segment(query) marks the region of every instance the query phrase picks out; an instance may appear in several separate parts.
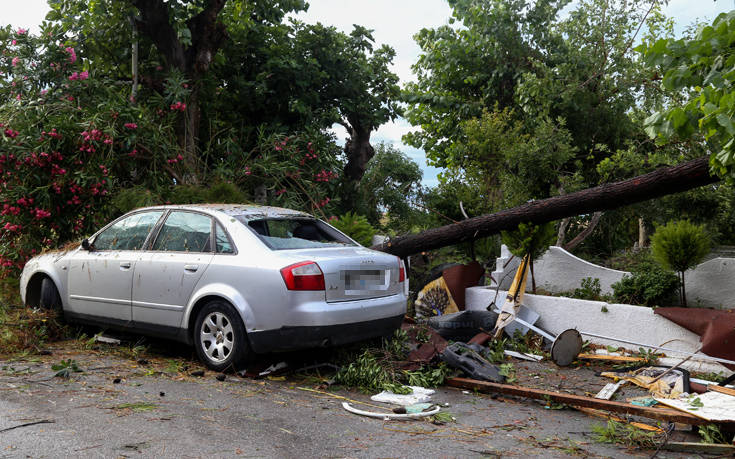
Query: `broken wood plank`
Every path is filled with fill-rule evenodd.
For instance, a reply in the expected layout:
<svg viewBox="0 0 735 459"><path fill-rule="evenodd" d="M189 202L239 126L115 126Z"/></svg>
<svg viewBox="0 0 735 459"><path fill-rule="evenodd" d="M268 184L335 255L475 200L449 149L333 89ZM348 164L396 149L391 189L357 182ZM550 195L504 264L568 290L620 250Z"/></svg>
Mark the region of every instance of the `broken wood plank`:
<svg viewBox="0 0 735 459"><path fill-rule="evenodd" d="M730 395L735 396L735 389L733 389L716 385L708 385L707 388L710 391L715 391L721 393Z"/></svg>
<svg viewBox="0 0 735 459"><path fill-rule="evenodd" d="M600 410L588 408L580 407L574 407L574 409L584 413L590 415L611 420L622 423L627 423L640 429L653 432L659 433L663 433L665 431L658 427L643 423L637 422L630 422L627 420L616 416L608 412Z"/></svg>
<svg viewBox="0 0 735 459"><path fill-rule="evenodd" d="M735 454L735 446L726 444L694 443L696 442L668 442L662 446L662 449L670 451L695 453L712 454L727 456Z"/></svg>
<svg viewBox="0 0 735 459"><path fill-rule="evenodd" d="M497 383L475 380L467 378L450 378L445 382L449 386L485 392L492 392L529 398L545 400L550 399L557 402L577 407L577 406L593 408L639 416L665 421L696 425L706 424L708 421L675 409L650 407L643 407L626 403L570 394Z"/></svg>
<svg viewBox="0 0 735 459"><path fill-rule="evenodd" d="M619 387L627 381L621 380L615 383L609 383L604 386L598 393L595 397L596 399L610 400Z"/></svg>
<svg viewBox="0 0 735 459"><path fill-rule="evenodd" d="M625 362L642 362L645 360L643 358L630 356L610 355L602 354L580 354L577 359L590 360L610 361Z"/></svg>

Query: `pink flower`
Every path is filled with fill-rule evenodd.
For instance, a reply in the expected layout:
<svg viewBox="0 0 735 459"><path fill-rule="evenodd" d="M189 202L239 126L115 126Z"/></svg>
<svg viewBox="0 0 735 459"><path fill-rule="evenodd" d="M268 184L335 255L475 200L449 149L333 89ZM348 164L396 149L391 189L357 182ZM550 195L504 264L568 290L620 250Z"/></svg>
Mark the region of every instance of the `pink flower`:
<svg viewBox="0 0 735 459"><path fill-rule="evenodd" d="M282 189L281 189L275 192L276 196L280 196L280 195L285 193L286 191L286 189L284 188Z"/></svg>
<svg viewBox="0 0 735 459"><path fill-rule="evenodd" d="M79 74L76 72L74 72L67 78L71 81L73 81L79 79Z"/></svg>
<svg viewBox="0 0 735 459"><path fill-rule="evenodd" d="M84 71L80 73L79 74L79 80L85 80L89 78L89 74L88 71Z"/></svg>
<svg viewBox="0 0 735 459"><path fill-rule="evenodd" d="M20 61L20 60L17 56L13 58L11 62L13 67L17 66Z"/></svg>
<svg viewBox="0 0 735 459"><path fill-rule="evenodd" d="M17 40L13 39L11 42L12 45L16 45L17 44Z"/></svg>
<svg viewBox="0 0 735 459"><path fill-rule="evenodd" d="M73 47L66 47L65 50L68 54L69 52L69 62L72 63L76 62L77 58L76 52L75 51Z"/></svg>
<svg viewBox="0 0 735 459"><path fill-rule="evenodd" d="M19 35L23 35L27 33L27 29L19 28L18 28L16 32Z"/></svg>
<svg viewBox="0 0 735 459"><path fill-rule="evenodd" d="M245 166L244 173L246 175L251 175L251 173L252 173L250 168L248 167L250 166Z"/></svg>
<svg viewBox="0 0 735 459"><path fill-rule="evenodd" d="M21 99L21 95L20 93L16 95L16 100L20 101Z"/></svg>
<svg viewBox="0 0 735 459"><path fill-rule="evenodd" d="M136 123L125 123L124 126L125 127L129 129L137 129L137 127L138 127Z"/></svg>

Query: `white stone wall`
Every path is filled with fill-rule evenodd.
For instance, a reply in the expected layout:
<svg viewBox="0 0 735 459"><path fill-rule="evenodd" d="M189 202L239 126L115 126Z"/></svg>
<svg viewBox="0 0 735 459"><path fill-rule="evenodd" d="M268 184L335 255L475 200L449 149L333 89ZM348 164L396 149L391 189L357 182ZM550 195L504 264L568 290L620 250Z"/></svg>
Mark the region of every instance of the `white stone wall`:
<svg viewBox="0 0 735 459"><path fill-rule="evenodd" d="M537 287L553 293L569 292L581 286L581 280L586 277L598 278L603 293L612 293L611 285L621 279L627 272L610 269L588 262L573 255L560 247L551 246L543 256L534 262L534 275ZM493 274L493 279L497 282L501 282L501 288L506 289L510 287L515 273L520 263L520 258L516 257L507 263L512 256L505 246L501 246L501 258L496 259L496 270ZM529 278L527 285L527 291L531 291L531 279Z"/></svg>
<svg viewBox="0 0 735 459"><path fill-rule="evenodd" d="M581 286L582 279L588 277L599 279L602 293L612 294L611 284L619 281L628 272L615 270L590 263L573 255L560 247L551 246L545 254L533 264L537 287L552 293L570 292ZM716 258L701 264L685 273L687 297L689 306L735 309L735 258ZM501 246L501 258L496 259L496 270L492 273L493 281L492 286L496 286L499 281L502 290L509 288L520 261L518 257L513 258L505 246ZM527 291L532 291L530 278L527 283Z"/></svg>
<svg viewBox="0 0 735 459"><path fill-rule="evenodd" d="M652 308L621 304L613 304L559 297L525 294L523 304L541 315L536 325L555 336L566 329L575 328L582 333L586 332L641 343L652 349L659 346L684 352L694 352L700 347L699 336L660 316L654 314ZM466 309L471 310L485 309L494 299L499 308L504 301L507 291L500 290L495 300L496 288L484 287L471 287L466 290ZM693 359L684 367L691 371L732 373L726 368L715 362ZM638 350L639 346L587 336L582 337L594 343ZM682 357L673 353L667 353L670 358L662 360L662 364L670 365L678 362Z"/></svg>

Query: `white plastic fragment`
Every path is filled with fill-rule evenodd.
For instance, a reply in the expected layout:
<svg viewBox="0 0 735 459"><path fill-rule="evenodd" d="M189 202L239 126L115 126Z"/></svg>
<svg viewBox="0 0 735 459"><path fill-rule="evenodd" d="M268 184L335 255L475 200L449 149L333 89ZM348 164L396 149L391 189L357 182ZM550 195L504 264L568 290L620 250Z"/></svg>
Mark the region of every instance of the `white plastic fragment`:
<svg viewBox="0 0 735 459"><path fill-rule="evenodd" d="M435 392L434 390L425 388L418 386L408 386L413 390L413 394L396 394L389 391L384 391L371 397L371 401L395 404L403 406L407 406L431 401L431 397Z"/></svg>
<svg viewBox="0 0 735 459"><path fill-rule="evenodd" d="M364 416L386 420L397 419L407 419L431 416L438 413L442 409L438 406L435 406L432 410L418 413L407 413L403 414L383 413L364 411L351 406L348 402L343 402L342 405L344 409L352 413Z"/></svg>

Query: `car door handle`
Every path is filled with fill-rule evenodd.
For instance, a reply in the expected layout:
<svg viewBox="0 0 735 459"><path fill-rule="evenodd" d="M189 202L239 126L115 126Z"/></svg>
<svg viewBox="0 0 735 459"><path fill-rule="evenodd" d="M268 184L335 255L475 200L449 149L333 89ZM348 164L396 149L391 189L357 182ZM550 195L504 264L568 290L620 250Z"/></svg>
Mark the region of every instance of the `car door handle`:
<svg viewBox="0 0 735 459"><path fill-rule="evenodd" d="M120 262L120 267L124 269L129 269L131 267L131 263L129 262Z"/></svg>
<svg viewBox="0 0 735 459"><path fill-rule="evenodd" d="M184 270L192 272L196 272L198 269L198 265L192 264L186 264L188 265L184 265Z"/></svg>

